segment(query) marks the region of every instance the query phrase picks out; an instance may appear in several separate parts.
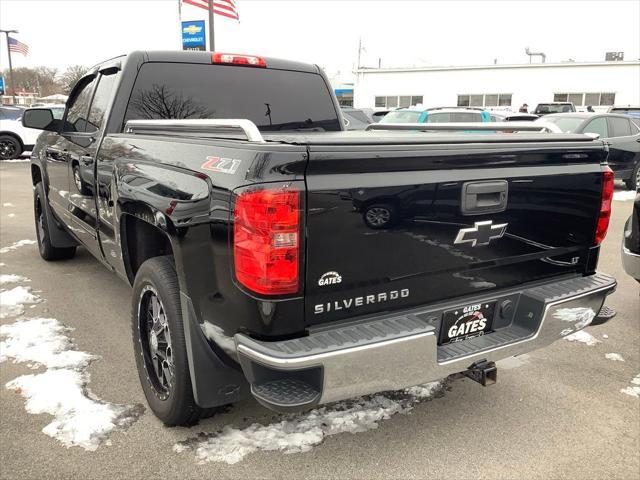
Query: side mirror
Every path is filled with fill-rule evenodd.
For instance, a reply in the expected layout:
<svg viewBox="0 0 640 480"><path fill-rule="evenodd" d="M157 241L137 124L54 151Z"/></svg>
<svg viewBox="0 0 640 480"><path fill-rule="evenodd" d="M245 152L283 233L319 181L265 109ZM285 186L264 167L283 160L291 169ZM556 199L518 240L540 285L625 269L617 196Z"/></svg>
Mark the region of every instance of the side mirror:
<svg viewBox="0 0 640 480"><path fill-rule="evenodd" d="M42 130L57 131L57 127L52 110L48 108L32 108L24 111L22 118L22 124L24 127Z"/></svg>

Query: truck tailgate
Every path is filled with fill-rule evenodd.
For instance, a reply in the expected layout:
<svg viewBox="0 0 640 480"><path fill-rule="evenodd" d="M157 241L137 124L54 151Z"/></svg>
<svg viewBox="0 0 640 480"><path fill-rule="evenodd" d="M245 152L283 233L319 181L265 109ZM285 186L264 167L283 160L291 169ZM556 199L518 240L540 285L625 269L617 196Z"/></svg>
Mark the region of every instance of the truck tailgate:
<svg viewBox="0 0 640 480"><path fill-rule="evenodd" d="M577 276L589 272L594 253L594 234L600 207L602 169L607 153L602 142L581 140L546 142L497 142L492 142L458 144L400 145L310 145L306 181L307 188L305 314L307 324L318 324L375 312L390 311L478 293L486 297L486 292L557 276Z"/></svg>

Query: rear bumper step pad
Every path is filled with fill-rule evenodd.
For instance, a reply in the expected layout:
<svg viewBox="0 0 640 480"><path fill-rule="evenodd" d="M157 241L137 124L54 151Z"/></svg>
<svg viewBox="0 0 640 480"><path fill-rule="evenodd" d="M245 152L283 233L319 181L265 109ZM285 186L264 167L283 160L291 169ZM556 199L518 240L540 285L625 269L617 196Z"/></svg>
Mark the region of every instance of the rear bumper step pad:
<svg viewBox="0 0 640 480"><path fill-rule="evenodd" d="M493 292L494 297L517 298L517 305L510 324L485 335L460 342L438 346L437 325L427 319L438 318L443 308L414 310L400 314L389 314L319 329L305 337L277 342L257 341L243 334L235 334L238 357L255 397L266 406L278 411L300 410L321 403L326 403L380 391L399 389L440 379L465 370L478 361L495 361L541 348L588 325L600 310L607 295L615 289L616 279L600 273L591 276L557 281L518 291ZM472 303L477 299L457 299L456 304Z"/></svg>

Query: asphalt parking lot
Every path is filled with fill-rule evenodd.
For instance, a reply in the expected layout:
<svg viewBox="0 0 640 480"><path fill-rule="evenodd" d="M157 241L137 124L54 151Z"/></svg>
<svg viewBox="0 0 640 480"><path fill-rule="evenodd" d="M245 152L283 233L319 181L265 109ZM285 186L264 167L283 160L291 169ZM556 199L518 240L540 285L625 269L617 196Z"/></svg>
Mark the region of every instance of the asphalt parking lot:
<svg viewBox="0 0 640 480"><path fill-rule="evenodd" d="M95 451L65 446L41 431L51 420L51 415L27 413L24 397L3 387L15 377L35 372L25 364L0 363L0 477L4 479L49 478L383 478L640 478L640 398L621 392L640 371L640 305L638 284L621 270L620 245L623 226L632 209L632 201L615 201L610 229L602 250L599 269L618 278L618 289L607 301L619 314L607 324L586 329L598 341L594 345L560 340L550 347L499 365L498 383L486 389L469 380L455 380L435 399L416 403L410 413L393 415L379 422L378 429L329 436L305 453L284 454L278 451L257 451L235 464L212 462L200 463L192 450L176 452L174 445L204 433L214 434L225 425L243 428L255 422L267 425L281 418L249 399L191 428L165 428L147 409L128 428L113 432ZM109 403L146 405L134 365L129 326L130 288L80 248L74 260L47 264L39 258L36 245L26 245L1 254L1 273L19 275L30 279L27 285L44 300L26 309L25 317L51 317L74 329L71 335L78 349L100 356L89 365L91 393ZM0 248L24 239L35 239L29 163L1 163L0 168ZM605 354L618 353L625 361L607 360ZM2 324L13 323L16 318L4 318Z"/></svg>

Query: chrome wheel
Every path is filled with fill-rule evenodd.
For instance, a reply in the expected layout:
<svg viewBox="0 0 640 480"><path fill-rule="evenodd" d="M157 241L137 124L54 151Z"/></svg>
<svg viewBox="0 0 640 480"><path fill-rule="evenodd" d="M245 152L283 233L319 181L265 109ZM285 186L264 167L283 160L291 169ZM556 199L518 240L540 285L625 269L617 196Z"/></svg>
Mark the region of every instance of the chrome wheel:
<svg viewBox="0 0 640 480"><path fill-rule="evenodd" d="M391 217L391 213L388 209L381 207L374 207L366 211L365 217L368 224L375 227L379 227L385 225L390 221Z"/></svg>
<svg viewBox="0 0 640 480"><path fill-rule="evenodd" d="M172 388L175 371L173 356L173 351L170 332L165 309L157 292L152 286L148 285L143 288L139 302L138 318L139 322L139 339L141 346L141 354L144 358L144 364L148 380L158 398L164 400L168 398Z"/></svg>

